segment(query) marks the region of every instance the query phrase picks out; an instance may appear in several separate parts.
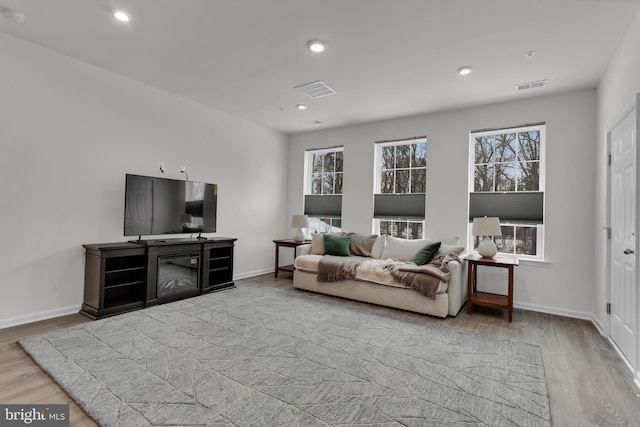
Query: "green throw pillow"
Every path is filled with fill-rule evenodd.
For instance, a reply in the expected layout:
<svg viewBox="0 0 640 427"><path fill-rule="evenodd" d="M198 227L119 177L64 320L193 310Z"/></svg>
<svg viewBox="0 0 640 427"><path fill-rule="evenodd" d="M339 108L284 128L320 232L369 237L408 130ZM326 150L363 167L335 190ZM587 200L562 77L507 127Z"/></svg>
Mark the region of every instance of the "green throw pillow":
<svg viewBox="0 0 640 427"><path fill-rule="evenodd" d="M325 254L331 255L342 256L350 256L350 252L349 248L350 242L350 237L346 236L338 236L329 234L325 234L324 237Z"/></svg>
<svg viewBox="0 0 640 427"><path fill-rule="evenodd" d="M441 245L441 242L435 242L427 245L423 248L418 251L410 261L418 265L423 265L429 263L433 258L438 251Z"/></svg>

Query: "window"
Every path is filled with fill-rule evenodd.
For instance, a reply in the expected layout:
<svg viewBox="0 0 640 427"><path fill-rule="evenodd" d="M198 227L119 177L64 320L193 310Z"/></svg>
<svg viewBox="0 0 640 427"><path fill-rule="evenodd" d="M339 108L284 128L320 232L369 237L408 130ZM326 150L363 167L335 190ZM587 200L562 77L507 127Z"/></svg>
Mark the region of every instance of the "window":
<svg viewBox="0 0 640 427"><path fill-rule="evenodd" d="M426 173L426 137L419 137L410 139L376 143L376 157L374 199L374 233L409 239L418 239L423 237L424 231Z"/></svg>
<svg viewBox="0 0 640 427"><path fill-rule="evenodd" d="M544 205L544 166L545 124L539 125L470 133L469 220L483 216L495 216L500 218L502 235L493 238L500 254L532 259L543 259ZM472 236L469 228L469 246L476 249L480 238Z"/></svg>
<svg viewBox="0 0 640 427"><path fill-rule="evenodd" d="M326 149L307 151L305 162L306 177L305 202L305 207L304 211L309 217L310 228L312 232L333 232L341 230L341 214L343 174L343 147L334 147Z"/></svg>

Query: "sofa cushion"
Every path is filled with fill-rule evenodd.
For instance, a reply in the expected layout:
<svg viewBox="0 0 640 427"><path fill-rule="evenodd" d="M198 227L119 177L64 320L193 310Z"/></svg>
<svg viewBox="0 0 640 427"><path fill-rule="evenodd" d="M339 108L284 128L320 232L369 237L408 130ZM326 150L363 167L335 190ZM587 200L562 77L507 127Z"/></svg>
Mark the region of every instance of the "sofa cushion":
<svg viewBox="0 0 640 427"><path fill-rule="evenodd" d="M381 256L384 259L396 259L402 261L410 261L418 251L430 243L434 242L433 240L421 239L410 240L387 236L386 240L386 244Z"/></svg>
<svg viewBox="0 0 640 427"><path fill-rule="evenodd" d="M349 248L351 255L356 256L360 256L371 257L371 250L378 236L376 235L363 235L356 233L347 233L348 237L350 237L350 244Z"/></svg>
<svg viewBox="0 0 640 427"><path fill-rule="evenodd" d="M429 263L434 257L438 251L441 245L441 242L434 242L428 244L418 251L410 261L418 265L423 265Z"/></svg>
<svg viewBox="0 0 640 427"><path fill-rule="evenodd" d="M324 240L325 254L337 256L350 256L351 254L349 248L350 242L351 240L349 236L340 236L329 234L324 234Z"/></svg>

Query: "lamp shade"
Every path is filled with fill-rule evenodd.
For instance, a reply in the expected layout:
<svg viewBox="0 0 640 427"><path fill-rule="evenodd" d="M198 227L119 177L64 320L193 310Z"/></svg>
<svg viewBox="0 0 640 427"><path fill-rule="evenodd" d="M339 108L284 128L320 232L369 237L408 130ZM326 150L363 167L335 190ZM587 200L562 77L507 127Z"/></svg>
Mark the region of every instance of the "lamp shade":
<svg viewBox="0 0 640 427"><path fill-rule="evenodd" d="M303 215L297 214L299 215L292 215L291 224L291 228L308 228L309 226L308 216L307 215Z"/></svg>
<svg viewBox="0 0 640 427"><path fill-rule="evenodd" d="M472 235L477 236L502 236L501 231L499 219L498 217L479 217L473 219L472 231Z"/></svg>

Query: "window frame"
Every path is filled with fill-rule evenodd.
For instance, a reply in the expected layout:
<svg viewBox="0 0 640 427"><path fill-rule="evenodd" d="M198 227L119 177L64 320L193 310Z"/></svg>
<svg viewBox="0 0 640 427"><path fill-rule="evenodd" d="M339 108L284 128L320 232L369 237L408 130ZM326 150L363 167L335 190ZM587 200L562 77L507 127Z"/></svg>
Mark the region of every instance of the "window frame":
<svg viewBox="0 0 640 427"><path fill-rule="evenodd" d="M490 193L494 192L513 193L542 192L544 201L546 181L546 123L538 123L534 124L504 128L470 131L469 136L468 193ZM539 132L540 145L539 150L538 189L525 191L518 189L517 173L516 176L515 191L475 191L475 168L476 138L485 136L515 133L517 142L517 133L535 131ZM536 227L536 255L518 254L514 245L513 252L509 253L497 251L499 256L536 261L544 261L544 249L546 213L543 208L543 217L540 224L535 224L517 221L500 220L501 227L513 227L514 240L517 233L517 227ZM471 234L472 224L469 222L467 232L467 246L471 252L477 253L476 244L476 237ZM504 163L494 161L486 164ZM512 162L517 163L517 158ZM497 239L492 236L493 241ZM495 181L493 186L495 190Z"/></svg>
<svg viewBox="0 0 640 427"><path fill-rule="evenodd" d="M426 161L427 157L426 152L427 136L423 136L419 137L409 138L398 140L375 142L375 158L374 177L373 194L426 194ZM402 168L394 168L388 170L402 170L406 169L410 170L417 169L425 169L425 192L420 192L414 193L410 192L406 193L381 193L381 174L382 170L381 163L381 149L385 147L393 146L418 144L421 143L425 143L425 166ZM421 140L422 142L416 142Z"/></svg>
<svg viewBox="0 0 640 427"><path fill-rule="evenodd" d="M407 194L423 194L426 200L427 141L427 136L416 137L385 141L375 142L374 147L375 152L374 159L374 171L373 190L374 200L376 195ZM382 184L382 153L384 148L393 146L408 145L413 145L416 144L425 144L425 162L424 166L413 167L410 163L409 167L397 167L397 160L394 154L394 168L386 169L395 171L400 170L409 170L409 185L411 190L412 181L412 171L420 169L424 171L424 192L392 193L383 193L381 188ZM424 238L426 224L425 217L420 220L414 218L392 217L381 217L372 219L372 232L375 234L380 234L381 224L382 221L397 223L405 223L408 230L412 222L420 225L422 233L418 238ZM406 236L393 236L393 237L410 239L408 232ZM395 180L396 175L394 172L394 190L396 189Z"/></svg>
<svg viewBox="0 0 640 427"><path fill-rule="evenodd" d="M304 166L305 170L305 186L304 195L341 195L344 193L335 193L335 177L338 173L342 174L343 182L344 183L344 146L337 146L328 148L307 150L305 153L305 162ZM314 155L319 154L325 155L329 153L336 153L338 152L343 153L343 165L342 172L321 172L324 173L332 173L334 176L334 192L330 193L313 194L313 160Z"/></svg>
<svg viewBox="0 0 640 427"><path fill-rule="evenodd" d="M342 177L342 186L344 183L344 146L335 146L318 149L310 149L305 151L304 162L304 183L303 200L306 200L306 196L338 196L342 197L343 192L337 193L335 191L336 174L340 173ZM320 154L324 155L330 153L341 152L343 157L342 166L342 172L333 171L334 179L334 187L332 193L322 193L323 187L321 183L321 194L313 194L313 159L316 154ZM321 227L319 226L314 227L314 223L318 221L322 222L330 231L341 231L341 226L342 216L313 215L309 215L309 229L313 232L322 232ZM340 224L340 227L335 226L336 223ZM330 221L322 221L327 219ZM326 173L324 171L320 173Z"/></svg>

